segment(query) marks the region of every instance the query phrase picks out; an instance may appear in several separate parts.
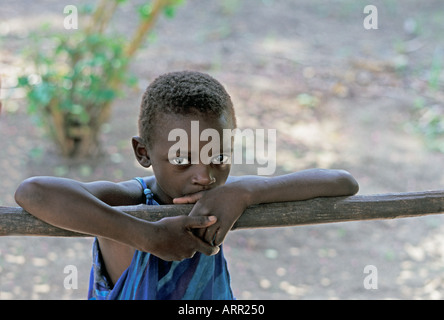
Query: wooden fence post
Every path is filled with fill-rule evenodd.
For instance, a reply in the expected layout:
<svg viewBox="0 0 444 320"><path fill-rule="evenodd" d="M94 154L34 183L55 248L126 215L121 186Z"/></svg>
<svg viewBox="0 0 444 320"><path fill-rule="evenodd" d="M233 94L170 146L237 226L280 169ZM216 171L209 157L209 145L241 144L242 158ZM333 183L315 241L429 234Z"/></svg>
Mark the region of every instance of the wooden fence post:
<svg viewBox="0 0 444 320"><path fill-rule="evenodd" d="M402 218L444 213L444 189L432 191L367 195L358 195L347 197L314 198L310 200L264 204L248 207L244 213L234 225L233 229L268 228L351 221ZM19 207L0 207L0 236L56 236L69 237L90 236L61 229L50 225L34 217ZM192 205L169 205L155 206L140 205L119 207L124 212L149 221L156 221L164 217L182 215L186 215L191 211Z"/></svg>

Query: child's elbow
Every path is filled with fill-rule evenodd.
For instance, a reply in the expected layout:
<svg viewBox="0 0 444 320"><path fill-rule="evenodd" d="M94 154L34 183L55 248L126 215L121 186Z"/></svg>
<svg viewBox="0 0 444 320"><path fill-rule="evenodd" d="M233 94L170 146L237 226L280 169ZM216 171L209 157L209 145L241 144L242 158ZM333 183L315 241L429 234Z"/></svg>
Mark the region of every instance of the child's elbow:
<svg viewBox="0 0 444 320"><path fill-rule="evenodd" d="M337 181L338 186L341 191L342 195L349 196L356 194L359 190L359 185L355 178L347 171L343 170L338 170L337 173L338 174Z"/></svg>
<svg viewBox="0 0 444 320"><path fill-rule="evenodd" d="M41 192L41 182L39 177L33 177L25 180L20 184L15 193L14 197L17 204L24 208L29 206L37 201L42 201Z"/></svg>

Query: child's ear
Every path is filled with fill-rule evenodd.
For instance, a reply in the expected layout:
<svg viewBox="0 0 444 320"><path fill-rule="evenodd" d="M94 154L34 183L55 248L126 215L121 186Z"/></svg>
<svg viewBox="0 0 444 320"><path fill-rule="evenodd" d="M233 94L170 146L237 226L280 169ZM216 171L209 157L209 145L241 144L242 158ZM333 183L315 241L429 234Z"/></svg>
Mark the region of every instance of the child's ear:
<svg viewBox="0 0 444 320"><path fill-rule="evenodd" d="M137 160L143 167L147 168L151 166L151 163L147 148L143 141L140 137L136 136L132 138L132 144L135 155Z"/></svg>

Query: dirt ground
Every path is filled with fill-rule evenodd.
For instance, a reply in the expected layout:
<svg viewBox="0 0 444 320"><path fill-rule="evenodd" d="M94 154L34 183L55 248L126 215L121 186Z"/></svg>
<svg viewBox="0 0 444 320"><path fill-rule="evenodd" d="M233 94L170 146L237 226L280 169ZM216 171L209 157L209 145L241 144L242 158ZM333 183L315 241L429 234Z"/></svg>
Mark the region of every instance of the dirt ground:
<svg viewBox="0 0 444 320"><path fill-rule="evenodd" d="M45 0L20 0L2 3L0 10L0 74L3 86L2 97L8 97L0 116L0 206L16 206L12 194L23 179L36 175L56 175L88 181L102 179L116 181L149 174L135 163L129 139L137 133L136 122L142 89L156 76L167 71L193 69L209 73L222 82L232 96L241 128L277 128L277 174L315 167L347 169L360 183L360 194L366 194L444 189L444 155L428 147L424 138L415 129L422 115L414 105L418 100L443 109L444 72L439 69L438 90L432 90L429 80L433 69L433 61L444 61L444 4L440 1L372 1L378 10L378 29L367 30L363 25L365 1L348 1L227 0L219 1L191 0L179 8L174 19L161 18L156 29L156 39L140 51L132 66L139 79L140 90L128 90L127 96L115 101L112 118L103 135L104 157L94 161L78 161L62 159L25 112L25 102L14 88L16 75L29 62L21 60L19 52L26 43L29 32L48 20L56 28L62 28L64 1ZM232 277L232 286L237 299L444 299L444 216L432 216L385 221L353 222L286 228L234 231L226 238L225 251ZM5 237L0 239L0 299L85 299L91 261L91 239ZM130 31L133 20L131 4L127 4L121 11L115 25L118 32ZM64 280L69 274L65 267L76 266L78 273L78 289L65 289ZM364 269L370 265L377 269L377 289L366 289ZM232 175L256 173L254 165L233 165Z"/></svg>

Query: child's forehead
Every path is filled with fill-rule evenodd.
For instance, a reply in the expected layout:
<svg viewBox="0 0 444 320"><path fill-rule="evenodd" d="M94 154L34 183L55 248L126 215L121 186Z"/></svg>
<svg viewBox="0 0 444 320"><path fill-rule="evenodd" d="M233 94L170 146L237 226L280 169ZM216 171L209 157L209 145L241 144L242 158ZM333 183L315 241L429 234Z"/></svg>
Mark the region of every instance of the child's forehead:
<svg viewBox="0 0 444 320"><path fill-rule="evenodd" d="M166 113L159 116L156 120L154 124L156 131L163 134L168 134L171 130L178 129L182 129L186 131L197 130L201 131L209 128L214 129L218 131L225 129L233 129L233 125L230 120L225 114L219 115L197 113L185 114L172 114Z"/></svg>
<svg viewBox="0 0 444 320"><path fill-rule="evenodd" d="M231 134L228 138L228 132L230 135L233 129L230 119L223 115L219 116L212 116L189 114L191 115L166 114L155 121L155 126L151 140L151 147L157 150L163 150L162 153L167 149L171 149L172 146L180 145L180 149L186 149L190 151L198 151L211 140L211 146L217 149L224 148L231 149Z"/></svg>

